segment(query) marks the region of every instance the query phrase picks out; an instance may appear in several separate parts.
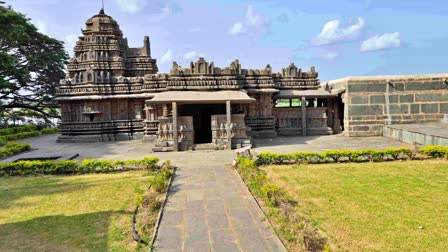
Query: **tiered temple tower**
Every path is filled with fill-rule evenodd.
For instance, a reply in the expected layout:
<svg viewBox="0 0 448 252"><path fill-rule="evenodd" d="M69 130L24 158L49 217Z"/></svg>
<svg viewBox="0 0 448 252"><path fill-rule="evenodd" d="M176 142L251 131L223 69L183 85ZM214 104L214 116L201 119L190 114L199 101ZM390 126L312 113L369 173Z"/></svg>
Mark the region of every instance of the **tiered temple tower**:
<svg viewBox="0 0 448 252"><path fill-rule="evenodd" d="M82 31L83 36L80 36L74 49L74 57L69 61L68 68L68 79L70 79L72 84L105 83L109 83L113 82L113 78L143 76L146 74L153 74L158 72L156 60L151 58L149 37L145 36L144 41L144 46L141 48L129 48L128 43L116 21L111 17L105 14L103 8L99 13L86 21L86 29Z"/></svg>

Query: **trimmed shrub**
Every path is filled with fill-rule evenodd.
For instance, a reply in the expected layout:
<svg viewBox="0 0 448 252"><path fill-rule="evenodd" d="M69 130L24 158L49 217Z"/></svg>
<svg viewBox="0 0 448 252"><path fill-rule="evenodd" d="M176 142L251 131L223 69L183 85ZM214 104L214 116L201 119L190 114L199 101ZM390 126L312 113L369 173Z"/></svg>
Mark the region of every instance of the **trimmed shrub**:
<svg viewBox="0 0 448 252"><path fill-rule="evenodd" d="M40 136L41 134L41 132L39 131L30 131L28 132L23 132L12 134L0 136L0 140L8 141L12 141L21 139L31 137Z"/></svg>
<svg viewBox="0 0 448 252"><path fill-rule="evenodd" d="M29 144L23 143L7 142L1 150L0 148L0 159L1 159L20 153L26 151L31 150L31 146Z"/></svg>
<svg viewBox="0 0 448 252"><path fill-rule="evenodd" d="M77 173L79 167L77 161L23 161L16 162L0 163L0 176L4 176L25 175L50 174L68 174Z"/></svg>
<svg viewBox="0 0 448 252"><path fill-rule="evenodd" d="M157 157L144 157L143 162L145 166L145 168L151 171L155 170L157 167L157 163L161 160Z"/></svg>
<svg viewBox="0 0 448 252"><path fill-rule="evenodd" d="M1 146L7 143L5 142L11 141L18 140L30 137L34 137L39 136L46 134L51 134L56 133L58 132L58 128L54 127L55 128L46 128L41 130L37 130L37 126L31 125L23 125L25 126L20 126L16 127L1 129L0 132L3 132L3 134L0 133L0 146Z"/></svg>
<svg viewBox="0 0 448 252"><path fill-rule="evenodd" d="M379 162L384 161L387 159L397 160L404 159L411 159L416 155L407 147L401 147L399 148L390 148L383 150L366 149L364 150L327 150L321 153L311 152L295 152L290 154L263 152L257 156L256 165L267 165L274 164L278 165L283 164L291 164L310 163L314 164L318 163L337 162L341 162L345 161L352 162Z"/></svg>
<svg viewBox="0 0 448 252"><path fill-rule="evenodd" d="M90 172L99 173L115 171L116 171L115 167L114 162L109 160L89 159L84 159L81 163L80 167L79 167L82 172L87 173L92 173Z"/></svg>
<svg viewBox="0 0 448 252"><path fill-rule="evenodd" d="M60 130L56 127L52 127L54 128L45 128L40 131L42 135L49 134L53 134L58 132Z"/></svg>
<svg viewBox="0 0 448 252"><path fill-rule="evenodd" d="M23 125L19 126L16 126L0 129L0 136L15 134L23 132L38 131L38 130L37 126L33 125Z"/></svg>
<svg viewBox="0 0 448 252"><path fill-rule="evenodd" d="M418 151L423 154L429 156L433 158L447 158L448 160L448 146L427 146L420 148Z"/></svg>
<svg viewBox="0 0 448 252"><path fill-rule="evenodd" d="M79 165L77 161L53 161L49 160L41 161L20 161L16 162L0 163L0 176L28 175L47 174L73 174L96 173L103 173L123 171L134 170L153 169L157 169L158 158L154 157L149 157L142 160L111 161L109 160L85 159ZM172 175L168 170L159 176L167 178Z"/></svg>

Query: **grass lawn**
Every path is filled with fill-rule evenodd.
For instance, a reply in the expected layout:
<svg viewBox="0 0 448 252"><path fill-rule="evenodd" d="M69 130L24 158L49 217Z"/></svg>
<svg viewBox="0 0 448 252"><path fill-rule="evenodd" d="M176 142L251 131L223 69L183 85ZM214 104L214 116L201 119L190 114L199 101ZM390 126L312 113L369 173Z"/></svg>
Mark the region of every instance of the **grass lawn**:
<svg viewBox="0 0 448 252"><path fill-rule="evenodd" d="M0 179L0 251L24 250L43 251L101 251L110 250L119 251L132 250L135 246L130 233L131 219L136 191L147 188L150 177L144 170L110 174L97 174L70 176L7 177Z"/></svg>
<svg viewBox="0 0 448 252"><path fill-rule="evenodd" d="M310 165L270 166L261 168L267 172L270 180L284 188L297 200L304 214L310 217L320 230L326 234L330 243L336 250L359 251L448 251L448 161L434 160L423 161L335 164ZM423 229L418 228L423 225Z"/></svg>

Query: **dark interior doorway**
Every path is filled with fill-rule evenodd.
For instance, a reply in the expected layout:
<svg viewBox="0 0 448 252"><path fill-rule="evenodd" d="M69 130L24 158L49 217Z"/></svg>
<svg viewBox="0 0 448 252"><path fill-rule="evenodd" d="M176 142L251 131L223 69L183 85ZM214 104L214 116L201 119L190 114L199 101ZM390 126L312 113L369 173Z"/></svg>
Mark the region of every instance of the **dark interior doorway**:
<svg viewBox="0 0 448 252"><path fill-rule="evenodd" d="M344 128L344 103L343 103L341 95L338 95L337 102L336 106L338 106L338 117L339 117L342 130L342 131L346 130Z"/></svg>
<svg viewBox="0 0 448 252"><path fill-rule="evenodd" d="M212 143L211 115L226 114L226 109L225 104L185 104L179 106L179 116L193 116L193 124L195 135L194 133L195 138L194 140L196 144L205 143Z"/></svg>

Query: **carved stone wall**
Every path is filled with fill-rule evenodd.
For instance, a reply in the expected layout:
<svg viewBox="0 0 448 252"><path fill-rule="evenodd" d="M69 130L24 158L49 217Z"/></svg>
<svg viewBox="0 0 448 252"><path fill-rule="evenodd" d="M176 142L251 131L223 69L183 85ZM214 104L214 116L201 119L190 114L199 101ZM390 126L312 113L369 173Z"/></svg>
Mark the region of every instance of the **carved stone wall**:
<svg viewBox="0 0 448 252"><path fill-rule="evenodd" d="M243 147L246 145L250 145L250 140L246 132L247 128L245 124L245 114L231 114L231 123L230 128L231 132L232 148ZM227 131L226 129L227 119L226 115L212 115L211 119L212 127L212 141L218 149L225 147L227 143Z"/></svg>

